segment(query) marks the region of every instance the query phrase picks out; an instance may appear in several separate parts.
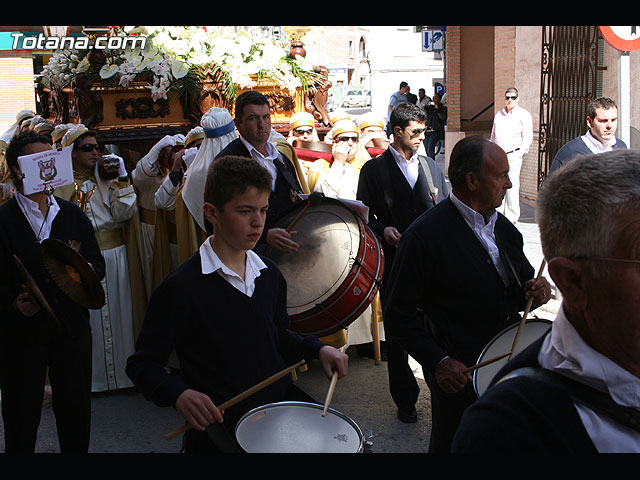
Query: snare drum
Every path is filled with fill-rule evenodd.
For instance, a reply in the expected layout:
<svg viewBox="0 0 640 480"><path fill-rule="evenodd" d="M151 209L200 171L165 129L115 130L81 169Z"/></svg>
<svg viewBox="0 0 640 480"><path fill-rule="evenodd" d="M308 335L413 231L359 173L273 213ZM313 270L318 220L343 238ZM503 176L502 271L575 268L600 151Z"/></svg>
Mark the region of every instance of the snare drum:
<svg viewBox="0 0 640 480"><path fill-rule="evenodd" d="M511 350L515 336L521 323L519 322L509 326L494 337L484 349L478 359L477 364L509 352ZM548 331L551 326L552 322L544 319L533 319L526 321L521 331L519 340L512 357L524 349ZM473 386L476 393L479 397L485 392L493 378L504 365L510 360L508 356L497 361L476 369L473 373Z"/></svg>
<svg viewBox="0 0 640 480"><path fill-rule="evenodd" d="M299 245L298 253L291 254L268 248L261 252L277 264L287 282L287 306L291 330L303 335L327 336L345 328L362 314L373 300L382 280L384 257L380 242L373 232L358 215L337 199L324 197L320 204L310 206L293 229L297 233L293 238ZM280 217L273 227L287 228L308 202L299 202Z"/></svg>
<svg viewBox="0 0 640 480"><path fill-rule="evenodd" d="M325 416L322 416L323 406L313 403L289 401L269 404L254 409L245 414L237 423L235 431L237 442L246 453L362 453L364 449L364 436L356 423L345 415L329 407Z"/></svg>

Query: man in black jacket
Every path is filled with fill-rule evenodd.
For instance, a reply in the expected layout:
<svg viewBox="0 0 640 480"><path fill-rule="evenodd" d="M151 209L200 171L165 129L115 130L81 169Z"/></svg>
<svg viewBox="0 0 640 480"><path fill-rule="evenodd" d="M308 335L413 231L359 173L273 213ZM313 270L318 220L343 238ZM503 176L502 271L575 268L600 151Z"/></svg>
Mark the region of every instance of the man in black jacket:
<svg viewBox="0 0 640 480"><path fill-rule="evenodd" d="M449 197L415 221L403 235L390 274L386 295L382 300L386 328L422 367L431 393L432 415L432 430L429 450L433 453L447 453L463 410L477 398L472 386L471 375L463 370L475 364L483 349L494 336L508 325L520 320L519 312L524 310L527 296L532 295L535 307L550 299L550 287L544 276L537 280L532 279L534 272L523 251L523 236L504 216L496 211L510 185L507 156L502 149L480 135L463 138L452 150L449 170L452 192ZM424 322L415 314L419 307L426 317Z"/></svg>
<svg viewBox="0 0 640 480"><path fill-rule="evenodd" d="M53 403L61 452L87 453L89 445L91 405L92 341L88 310L69 299L56 285L45 269L41 255L41 242L47 238L55 238L73 247L89 262L100 279L104 277L105 263L96 240L92 225L79 206L57 197L49 197L43 192L26 195L22 193L21 171L17 160L19 156L51 150L50 139L28 132L13 138L6 152L7 163L11 170L16 191L15 196L0 206L0 327L0 383L6 452L34 453L43 399L46 372L52 387ZM42 310L24 287L14 255L18 257L42 293L60 323L60 327Z"/></svg>
<svg viewBox="0 0 640 480"><path fill-rule="evenodd" d="M639 300L640 276L638 244L640 237L640 156L636 150L618 149L610 152L577 157L548 177L538 193L536 212L542 248L552 278L562 294L562 304L548 334L540 338L506 364L493 380L493 384L465 413L453 443L453 451L463 453L640 453L640 396L640 315ZM532 376L519 367L532 367ZM636 416L635 422L627 422L634 412ZM603 403L592 403L594 398L602 398ZM623 411L624 415L615 415L614 410ZM501 381L508 372L512 378Z"/></svg>
<svg viewBox="0 0 640 480"><path fill-rule="evenodd" d="M426 114L417 106L405 103L397 106L391 113L390 123L393 134L393 142L383 154L363 164L359 178L357 196L370 210L369 225L382 240L385 264L381 297L384 302L388 281L398 244L403 233L414 220L448 195L448 189L443 172L431 158L418 156L416 152L424 138ZM390 386L390 392L398 408L398 416L402 421L414 422L418 419L414 406L420 391L408 362L407 355L385 328L385 335Z"/></svg>
<svg viewBox="0 0 640 480"><path fill-rule="evenodd" d="M283 228L273 228L273 222L276 217L298 200L297 196L302 190L293 162L279 151L269 140L272 132L271 125L271 114L268 100L263 94L250 90L239 95L236 101L234 115L234 121L240 137L232 142L218 154L216 158L228 155L242 156L255 159L270 172L273 178L272 192L269 201L269 208L263 235L260 242L282 251L291 252L297 251L298 245L293 239L292 233L288 232Z"/></svg>

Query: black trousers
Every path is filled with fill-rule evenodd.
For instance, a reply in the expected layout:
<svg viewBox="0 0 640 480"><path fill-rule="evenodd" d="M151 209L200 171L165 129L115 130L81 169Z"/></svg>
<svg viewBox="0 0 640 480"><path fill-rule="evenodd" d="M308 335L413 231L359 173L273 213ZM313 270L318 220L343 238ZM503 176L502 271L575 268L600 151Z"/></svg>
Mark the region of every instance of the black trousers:
<svg viewBox="0 0 640 480"><path fill-rule="evenodd" d="M193 429L188 430L183 437L183 449L184 453L198 454L211 453L243 453L243 450L237 442L235 436L235 427L240 418L235 419L226 417L223 423L214 423L209 425L205 431L200 431ZM287 392L281 401L296 401L314 403L318 403L317 401L296 386L291 384Z"/></svg>
<svg viewBox="0 0 640 480"><path fill-rule="evenodd" d="M89 447L91 416L92 340L89 322L71 337L57 328L50 319L38 315L27 320L32 322L27 329L3 329L0 333L0 387L5 438L5 453L34 453L41 416L47 370L52 392L52 406L55 416L60 449L61 453L87 453Z"/></svg>
<svg viewBox="0 0 640 480"><path fill-rule="evenodd" d="M408 360L408 354L396 339L385 329L385 341L387 349L387 364L390 394L396 406L401 409L410 410L414 408L418 398L420 389ZM422 313L416 312L419 318L419 321L423 322L423 318ZM384 287L380 290L381 297L384 298L385 292Z"/></svg>
<svg viewBox="0 0 640 480"><path fill-rule="evenodd" d="M452 394L447 393L442 390L437 383L435 377L432 373L425 371L425 380L429 387L431 396L432 420L432 425L429 449L429 453L450 453L451 445L455 434L465 409L477 399L473 386L469 381L465 386L464 389L459 392Z"/></svg>

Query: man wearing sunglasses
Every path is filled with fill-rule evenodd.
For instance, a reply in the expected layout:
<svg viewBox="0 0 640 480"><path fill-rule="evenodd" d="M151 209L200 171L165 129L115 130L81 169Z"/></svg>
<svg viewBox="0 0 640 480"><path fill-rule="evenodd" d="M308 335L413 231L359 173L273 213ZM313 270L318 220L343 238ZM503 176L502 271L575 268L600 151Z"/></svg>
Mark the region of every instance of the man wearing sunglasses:
<svg viewBox="0 0 640 480"><path fill-rule="evenodd" d="M514 224L518 221L520 214L520 201L519 197L520 185L520 175L523 159L533 140L532 116L528 111L518 105L519 101L518 89L511 87L505 91L505 108L501 109L495 116L491 134L490 140L500 146L507 154L509 165L509 176L512 186L507 192L501 206L498 211L504 214Z"/></svg>
<svg viewBox="0 0 640 480"><path fill-rule="evenodd" d="M114 170L101 173L100 165L104 160L98 144L96 132L90 130L81 124L71 126L62 139L63 146L72 148L71 154L74 173L74 184L60 187L55 194L67 200L83 195L86 200L85 214L93 226L98 244L105 260L106 270L103 286L105 293L105 304L100 310L90 310L90 321L93 339L93 359L92 392L110 391L134 386L124 370L127 357L134 352L134 338L143 320L147 299L139 247L139 230L136 216L138 211L137 196L129 178L122 157L112 156Z"/></svg>
<svg viewBox="0 0 640 480"><path fill-rule="evenodd" d="M426 113L415 105L405 103L399 105L391 112L389 126L394 139L383 154L365 163L360 173L357 196L370 210L369 225L382 240L385 262L381 298L384 303L387 283L398 245L403 233L416 218L448 196L448 189L443 172L432 158L416 154L425 137ZM415 406L419 392L419 388L408 362L407 354L389 334L385 327L390 392L398 408L398 417L405 422L417 422Z"/></svg>
<svg viewBox="0 0 640 480"><path fill-rule="evenodd" d="M311 113L305 111L303 112L298 112L293 115L290 120L290 131L287 140L293 145L296 140L307 142L318 142L319 140L315 127L315 119Z"/></svg>

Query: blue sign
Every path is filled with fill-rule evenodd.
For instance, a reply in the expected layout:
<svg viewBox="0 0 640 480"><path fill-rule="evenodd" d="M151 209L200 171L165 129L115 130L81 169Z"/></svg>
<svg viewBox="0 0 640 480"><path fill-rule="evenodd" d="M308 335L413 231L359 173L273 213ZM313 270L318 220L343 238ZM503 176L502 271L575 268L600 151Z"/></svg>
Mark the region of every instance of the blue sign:
<svg viewBox="0 0 640 480"><path fill-rule="evenodd" d="M441 83L437 82L434 85L434 93L442 96L444 93L445 92L444 87Z"/></svg>
<svg viewBox="0 0 640 480"><path fill-rule="evenodd" d="M422 48L423 51L439 51L443 50L444 46L444 33L439 30L423 30L422 33L422 41L423 39Z"/></svg>

